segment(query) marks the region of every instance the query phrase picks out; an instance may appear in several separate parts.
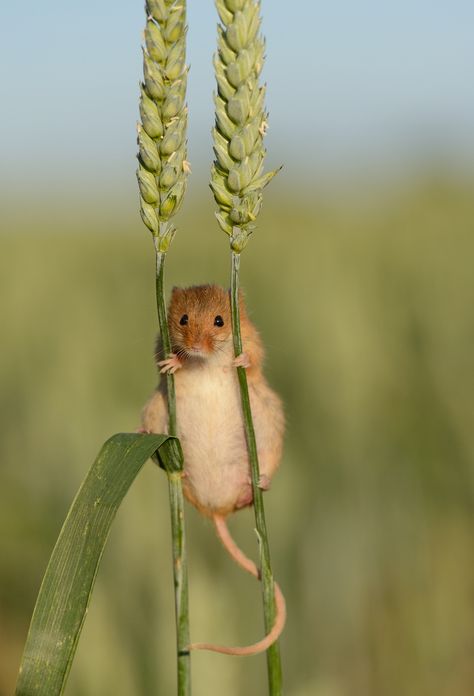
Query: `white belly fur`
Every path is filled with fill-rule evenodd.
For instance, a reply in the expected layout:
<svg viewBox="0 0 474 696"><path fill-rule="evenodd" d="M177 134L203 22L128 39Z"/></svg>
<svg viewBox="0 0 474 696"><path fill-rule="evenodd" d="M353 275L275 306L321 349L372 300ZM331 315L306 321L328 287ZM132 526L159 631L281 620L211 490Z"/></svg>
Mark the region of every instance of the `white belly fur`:
<svg viewBox="0 0 474 696"><path fill-rule="evenodd" d="M248 486L250 473L243 423L239 386L235 369L208 361L187 365L175 375L178 433L182 444L186 476L183 481L185 493L189 500L206 514L220 513L227 514L235 509L237 501ZM257 444L260 472L270 479L278 466L281 455L284 418L280 400L260 374L258 381L248 384ZM143 426L151 432L167 432L167 408L163 382L145 407L143 413Z"/></svg>
<svg viewBox="0 0 474 696"><path fill-rule="evenodd" d="M183 448L186 477L184 483L189 495L200 508L218 511L228 511L233 508L240 493L247 483L249 475L249 468L242 417L239 389L235 370L220 366L204 364L188 369L184 369L177 374L175 379L176 391L178 432Z"/></svg>

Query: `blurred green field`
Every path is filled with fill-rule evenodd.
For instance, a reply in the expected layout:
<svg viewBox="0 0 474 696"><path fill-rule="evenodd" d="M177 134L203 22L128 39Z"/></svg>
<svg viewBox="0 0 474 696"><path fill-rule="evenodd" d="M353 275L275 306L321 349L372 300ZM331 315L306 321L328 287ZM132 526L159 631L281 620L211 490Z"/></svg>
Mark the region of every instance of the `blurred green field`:
<svg viewBox="0 0 474 696"><path fill-rule="evenodd" d="M260 225L243 259L243 280L251 312L265 339L269 379L285 400L288 424L284 462L265 501L274 567L288 601L289 621L281 643L288 696L469 696L474 693L474 279L474 183L431 179L406 182L390 194L376 193L370 199L310 200L304 207L282 187L268 194ZM18 211L2 228L0 266L0 306L2 318L0 544L0 695L12 693L22 648L41 577L70 502L102 442L113 432L133 429L156 380L152 357L155 327L153 246L136 213L108 210L111 219L81 228L82 213L64 230L65 215L54 208L42 210L38 230L31 211ZM174 628L167 493L163 473L148 463L114 524L69 682L66 696L144 696L174 693ZM192 639L244 644L262 636L259 587L224 555L210 525L188 506ZM228 280L227 241L212 220L212 208L189 204L180 218L180 229L167 264L169 285ZM240 659L200 652L193 656L194 696L266 694L265 657ZM245 511L232 520L232 529L245 550L256 556L251 512ZM278 201L293 199L296 212Z"/></svg>

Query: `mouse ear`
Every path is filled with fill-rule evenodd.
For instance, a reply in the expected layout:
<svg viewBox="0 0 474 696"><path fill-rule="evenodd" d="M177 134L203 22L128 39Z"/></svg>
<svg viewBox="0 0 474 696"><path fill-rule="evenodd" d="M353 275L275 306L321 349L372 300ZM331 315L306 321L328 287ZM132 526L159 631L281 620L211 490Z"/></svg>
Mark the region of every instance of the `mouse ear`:
<svg viewBox="0 0 474 696"><path fill-rule="evenodd" d="M176 286L174 286L171 290L170 301L169 299L168 310L169 312L172 311L174 305L175 308L177 304L181 304L184 293L184 289Z"/></svg>

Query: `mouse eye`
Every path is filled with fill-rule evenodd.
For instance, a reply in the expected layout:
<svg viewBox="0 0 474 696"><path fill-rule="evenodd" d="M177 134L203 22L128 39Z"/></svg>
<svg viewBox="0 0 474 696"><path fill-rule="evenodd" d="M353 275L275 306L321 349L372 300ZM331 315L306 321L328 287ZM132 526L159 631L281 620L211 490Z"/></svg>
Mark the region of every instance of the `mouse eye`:
<svg viewBox="0 0 474 696"><path fill-rule="evenodd" d="M181 318L179 322L181 326L182 325L183 326L188 324L188 315L186 314L184 314Z"/></svg>
<svg viewBox="0 0 474 696"><path fill-rule="evenodd" d="M217 315L214 320L214 325L220 327L221 327L224 325L224 321L221 315Z"/></svg>

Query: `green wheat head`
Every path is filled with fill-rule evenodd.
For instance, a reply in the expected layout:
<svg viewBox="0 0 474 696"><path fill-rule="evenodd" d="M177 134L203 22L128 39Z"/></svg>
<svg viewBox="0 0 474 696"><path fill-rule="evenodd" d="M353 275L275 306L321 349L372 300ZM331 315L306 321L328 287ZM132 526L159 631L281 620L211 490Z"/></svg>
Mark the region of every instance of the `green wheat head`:
<svg viewBox="0 0 474 696"><path fill-rule="evenodd" d="M140 110L141 122L138 126L139 164L137 175L140 192L140 210L143 221L153 234L159 252L167 252L175 232L175 226L168 221L178 210L183 200L189 166L186 160L187 143L186 139L187 109L185 102L188 69L185 63L186 9L184 3L173 0L146 0L147 21L144 36L143 62L144 80L141 85Z"/></svg>
<svg viewBox="0 0 474 696"><path fill-rule="evenodd" d="M262 190L277 172L262 174L265 151L263 140L267 127L267 114L264 106L265 86L259 86L259 77L263 66L265 43L259 34L260 24L260 0L216 0L216 5L222 24L218 25L218 50L214 58L214 62L217 84L217 93L215 97L216 121L213 131L215 160L212 167L210 186L220 210L216 214L221 229L229 235L232 250L240 254L255 227L255 221L262 203Z"/></svg>

